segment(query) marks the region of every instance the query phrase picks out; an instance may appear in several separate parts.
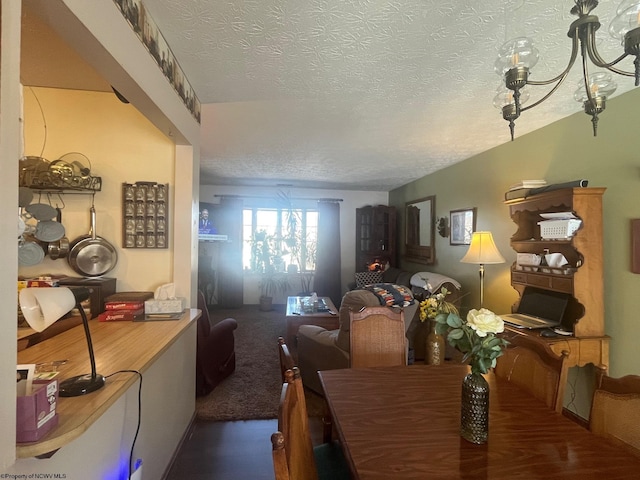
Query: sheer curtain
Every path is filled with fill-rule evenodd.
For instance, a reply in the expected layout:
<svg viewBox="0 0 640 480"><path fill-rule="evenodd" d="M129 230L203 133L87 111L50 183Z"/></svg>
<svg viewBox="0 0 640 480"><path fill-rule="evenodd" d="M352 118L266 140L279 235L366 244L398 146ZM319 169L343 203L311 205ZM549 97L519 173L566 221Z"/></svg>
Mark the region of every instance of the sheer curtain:
<svg viewBox="0 0 640 480"><path fill-rule="evenodd" d="M318 201L318 237L316 263L316 270L314 280L314 289L319 296L329 297L338 308L342 297L341 278L340 228L340 203L331 201Z"/></svg>
<svg viewBox="0 0 640 480"><path fill-rule="evenodd" d="M221 307L230 308L238 308L243 306L243 278L242 255L242 217L243 201L239 199L233 199L223 198L221 202L222 214L220 230L228 234L228 242L221 243L218 285L218 303Z"/></svg>

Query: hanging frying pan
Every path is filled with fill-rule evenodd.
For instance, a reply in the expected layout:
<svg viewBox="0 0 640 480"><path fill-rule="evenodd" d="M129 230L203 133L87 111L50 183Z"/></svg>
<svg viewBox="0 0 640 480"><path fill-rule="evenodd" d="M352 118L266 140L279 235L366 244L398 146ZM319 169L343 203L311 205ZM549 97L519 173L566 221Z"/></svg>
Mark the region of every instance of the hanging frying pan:
<svg viewBox="0 0 640 480"><path fill-rule="evenodd" d="M93 204L90 209L91 224L89 234L77 238L71 243L69 253L67 260L72 269L83 276L90 277L102 276L110 271L114 267L117 262L117 253L114 247L107 241L96 235L96 213Z"/></svg>

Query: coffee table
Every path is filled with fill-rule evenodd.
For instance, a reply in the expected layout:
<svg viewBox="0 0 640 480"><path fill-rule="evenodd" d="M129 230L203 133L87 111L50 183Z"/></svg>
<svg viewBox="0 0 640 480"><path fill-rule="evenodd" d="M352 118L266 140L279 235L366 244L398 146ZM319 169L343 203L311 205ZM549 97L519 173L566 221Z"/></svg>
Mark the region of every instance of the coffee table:
<svg viewBox="0 0 640 480"><path fill-rule="evenodd" d="M298 328L302 325L316 325L331 330L339 328L339 317L337 309L329 297L317 297L328 307L328 311L306 312L300 307L301 301L310 297L290 296L287 300L286 316L287 332L287 343L292 346L295 345Z"/></svg>

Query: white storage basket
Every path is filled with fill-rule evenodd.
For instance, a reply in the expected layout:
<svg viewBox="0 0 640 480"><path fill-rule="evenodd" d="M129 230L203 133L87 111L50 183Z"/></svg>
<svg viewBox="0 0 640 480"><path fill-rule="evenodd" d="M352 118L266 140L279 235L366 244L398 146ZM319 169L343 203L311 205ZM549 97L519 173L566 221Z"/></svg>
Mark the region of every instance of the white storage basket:
<svg viewBox="0 0 640 480"><path fill-rule="evenodd" d="M563 219L561 220L547 220L538 222L540 229L540 234L542 239L550 240L557 239L567 239L572 237L579 228L581 224L581 219Z"/></svg>

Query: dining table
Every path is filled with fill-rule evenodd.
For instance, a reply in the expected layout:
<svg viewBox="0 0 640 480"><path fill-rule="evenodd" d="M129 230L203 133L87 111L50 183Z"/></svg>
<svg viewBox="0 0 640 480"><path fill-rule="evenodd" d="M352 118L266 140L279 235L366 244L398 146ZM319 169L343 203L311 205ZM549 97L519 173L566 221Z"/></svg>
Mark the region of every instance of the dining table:
<svg viewBox="0 0 640 480"><path fill-rule="evenodd" d="M461 391L463 378L469 371L468 365L452 364L343 369L322 371L319 375L337 434L354 479L364 480L441 479L487 480L504 479L586 480L591 479L640 479L640 458L598 436L561 414L554 411L530 394L512 383L491 373L484 375L489 384L489 436L485 444L473 444L460 436Z"/></svg>

